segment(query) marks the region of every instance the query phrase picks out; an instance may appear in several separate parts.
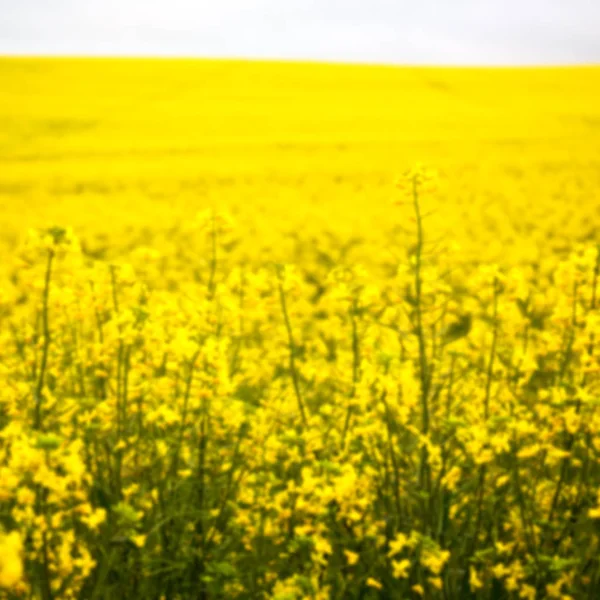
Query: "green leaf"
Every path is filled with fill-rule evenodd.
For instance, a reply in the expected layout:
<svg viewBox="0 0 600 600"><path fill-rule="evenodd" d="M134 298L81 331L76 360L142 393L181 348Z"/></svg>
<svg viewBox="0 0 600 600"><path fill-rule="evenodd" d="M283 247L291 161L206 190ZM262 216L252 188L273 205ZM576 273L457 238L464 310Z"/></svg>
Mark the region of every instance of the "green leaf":
<svg viewBox="0 0 600 600"><path fill-rule="evenodd" d="M42 434L37 437L36 443L36 447L41 449L48 450L54 450L60 447L62 440L59 436L52 434Z"/></svg>
<svg viewBox="0 0 600 600"><path fill-rule="evenodd" d="M232 578L237 576L237 571L234 566L227 562L217 562L209 565L207 568L211 573L217 574L223 577Z"/></svg>
<svg viewBox="0 0 600 600"><path fill-rule="evenodd" d="M129 524L135 524L139 519L137 513L133 507L126 503L120 502L112 509L115 514L123 521Z"/></svg>
<svg viewBox="0 0 600 600"><path fill-rule="evenodd" d="M472 316L469 312L464 315L461 315L458 320L450 324L446 329L443 335L444 344L450 344L468 335L472 326Z"/></svg>

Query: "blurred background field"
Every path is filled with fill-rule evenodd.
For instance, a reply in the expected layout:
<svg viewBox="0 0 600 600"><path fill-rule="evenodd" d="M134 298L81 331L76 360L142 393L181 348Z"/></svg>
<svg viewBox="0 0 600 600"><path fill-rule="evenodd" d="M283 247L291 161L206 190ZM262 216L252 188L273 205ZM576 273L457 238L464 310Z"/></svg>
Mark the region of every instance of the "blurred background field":
<svg viewBox="0 0 600 600"><path fill-rule="evenodd" d="M245 242L248 257L259 252L285 259L295 252L289 233L306 240L326 230L341 240L356 236L379 244L391 232L390 206L395 175L417 160L434 165L442 174L441 202L432 218L447 236L462 238L466 253L470 245L499 262L526 260L592 234L600 203L600 69L594 67L518 69L409 68L238 61L66 59L0 58L0 196L1 242L5 250L13 249L29 226L72 225L88 249L117 253L124 245L178 228L201 210L212 207L229 210L246 231Z"/></svg>

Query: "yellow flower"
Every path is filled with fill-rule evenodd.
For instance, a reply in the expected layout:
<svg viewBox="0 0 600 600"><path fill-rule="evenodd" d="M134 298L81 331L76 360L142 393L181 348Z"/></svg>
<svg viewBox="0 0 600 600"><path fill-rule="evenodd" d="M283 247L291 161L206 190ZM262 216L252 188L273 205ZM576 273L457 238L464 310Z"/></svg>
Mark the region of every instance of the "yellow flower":
<svg viewBox="0 0 600 600"><path fill-rule="evenodd" d="M127 446L126 442L124 440L120 440L114 447L115 452L116 451L119 451L125 449Z"/></svg>
<svg viewBox="0 0 600 600"><path fill-rule="evenodd" d="M491 462L494 458L494 455L491 449L484 448L478 455L474 457L476 465L483 465Z"/></svg>
<svg viewBox="0 0 600 600"><path fill-rule="evenodd" d="M99 508L94 510L91 514L82 517L82 521L86 523L90 529L96 531L99 527L106 519L106 510L102 508Z"/></svg>
<svg viewBox="0 0 600 600"><path fill-rule="evenodd" d="M514 543L510 543L506 544L500 541L497 541L495 545L497 551L500 555L510 553L514 546Z"/></svg>
<svg viewBox="0 0 600 600"><path fill-rule="evenodd" d="M492 568L492 572L495 578L500 579L501 579L507 575L508 571L504 564L500 563L499 563Z"/></svg>
<svg viewBox="0 0 600 600"><path fill-rule="evenodd" d="M404 559L400 561L392 561L393 575L396 578L402 579L408 577L408 571L411 565L410 561L408 559Z"/></svg>
<svg viewBox="0 0 600 600"><path fill-rule="evenodd" d="M500 454L504 452L508 452L510 450L509 437L507 434L495 434L490 440L490 444L494 450L496 454Z"/></svg>
<svg viewBox="0 0 600 600"><path fill-rule="evenodd" d="M358 562L359 558L360 557L358 553L353 552L349 550L344 550L344 554L349 565L354 565Z"/></svg>
<svg viewBox="0 0 600 600"><path fill-rule="evenodd" d="M145 535L140 534L138 535L132 536L132 540L137 547L141 548L145 545L147 536Z"/></svg>
<svg viewBox="0 0 600 600"><path fill-rule="evenodd" d="M442 484L448 489L452 491L455 489L457 484L460 479L462 473L460 468L454 465L445 475L442 480Z"/></svg>
<svg viewBox="0 0 600 600"><path fill-rule="evenodd" d="M329 541L321 537L316 537L314 542L315 550L320 554L331 554L332 550L331 545Z"/></svg>
<svg viewBox="0 0 600 600"><path fill-rule="evenodd" d="M366 584L370 587L377 588L375 589L381 590L383 586L380 582L370 577L366 580Z"/></svg>
<svg viewBox="0 0 600 600"><path fill-rule="evenodd" d="M390 548L387 555L390 558L401 552L408 543L408 539L403 533L398 533L395 538L395 539L390 542L389 546Z"/></svg>
<svg viewBox="0 0 600 600"><path fill-rule="evenodd" d="M507 484L510 480L510 477L507 475L501 475L496 481L496 487L498 488L502 487Z"/></svg>
<svg viewBox="0 0 600 600"><path fill-rule="evenodd" d="M573 435L576 433L580 426L581 420L581 416L571 407L564 415L565 427L570 434Z"/></svg>
<svg viewBox="0 0 600 600"><path fill-rule="evenodd" d="M17 492L17 502L20 504L32 506L35 501L35 494L30 488L24 487L20 487Z"/></svg>
<svg viewBox="0 0 600 600"><path fill-rule="evenodd" d="M539 444L533 444L533 445L523 448L517 453L518 458L530 458L538 454L542 449Z"/></svg>
<svg viewBox="0 0 600 600"><path fill-rule="evenodd" d="M565 583L562 578L552 584L546 585L546 591L549 598L555 598L562 599L562 588Z"/></svg>
<svg viewBox="0 0 600 600"><path fill-rule="evenodd" d="M420 558L421 564L430 570L435 575L439 575L443 569L450 556L450 551L444 551L436 552L424 551Z"/></svg>
<svg viewBox="0 0 600 600"><path fill-rule="evenodd" d="M483 584L475 568L471 566L469 570L470 573L469 578L469 583L472 593L479 589L483 587Z"/></svg>
<svg viewBox="0 0 600 600"><path fill-rule="evenodd" d="M439 590L442 590L443 586L443 582L441 578L442 577L428 577L428 582L435 588Z"/></svg>
<svg viewBox="0 0 600 600"><path fill-rule="evenodd" d="M519 591L519 598L526 600L536 600L536 588L527 584L523 584Z"/></svg>
<svg viewBox="0 0 600 600"><path fill-rule="evenodd" d="M23 545L21 537L18 532L14 531L8 534L0 533L0 588L12 588L21 582L23 575L22 553L23 549Z"/></svg>
<svg viewBox="0 0 600 600"><path fill-rule="evenodd" d="M420 596L424 596L424 589L422 585L418 584L414 585L413 585L411 589L417 594Z"/></svg>

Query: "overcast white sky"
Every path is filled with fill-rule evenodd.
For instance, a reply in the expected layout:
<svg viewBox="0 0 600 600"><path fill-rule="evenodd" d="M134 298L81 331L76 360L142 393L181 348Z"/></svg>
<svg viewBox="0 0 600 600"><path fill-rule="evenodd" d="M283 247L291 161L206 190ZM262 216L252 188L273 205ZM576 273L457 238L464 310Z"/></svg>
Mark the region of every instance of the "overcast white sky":
<svg viewBox="0 0 600 600"><path fill-rule="evenodd" d="M546 64L600 63L600 0L10 0L0 0L0 54L148 55L293 59L411 64Z"/></svg>

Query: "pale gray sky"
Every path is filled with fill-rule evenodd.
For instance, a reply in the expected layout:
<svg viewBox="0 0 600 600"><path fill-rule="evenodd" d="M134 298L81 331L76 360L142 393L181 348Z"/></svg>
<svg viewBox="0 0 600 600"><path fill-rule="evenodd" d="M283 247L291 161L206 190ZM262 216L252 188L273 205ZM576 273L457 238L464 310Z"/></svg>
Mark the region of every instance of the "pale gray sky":
<svg viewBox="0 0 600 600"><path fill-rule="evenodd" d="M263 58L415 64L600 64L600 0L9 0L0 0L0 54L141 55Z"/></svg>

